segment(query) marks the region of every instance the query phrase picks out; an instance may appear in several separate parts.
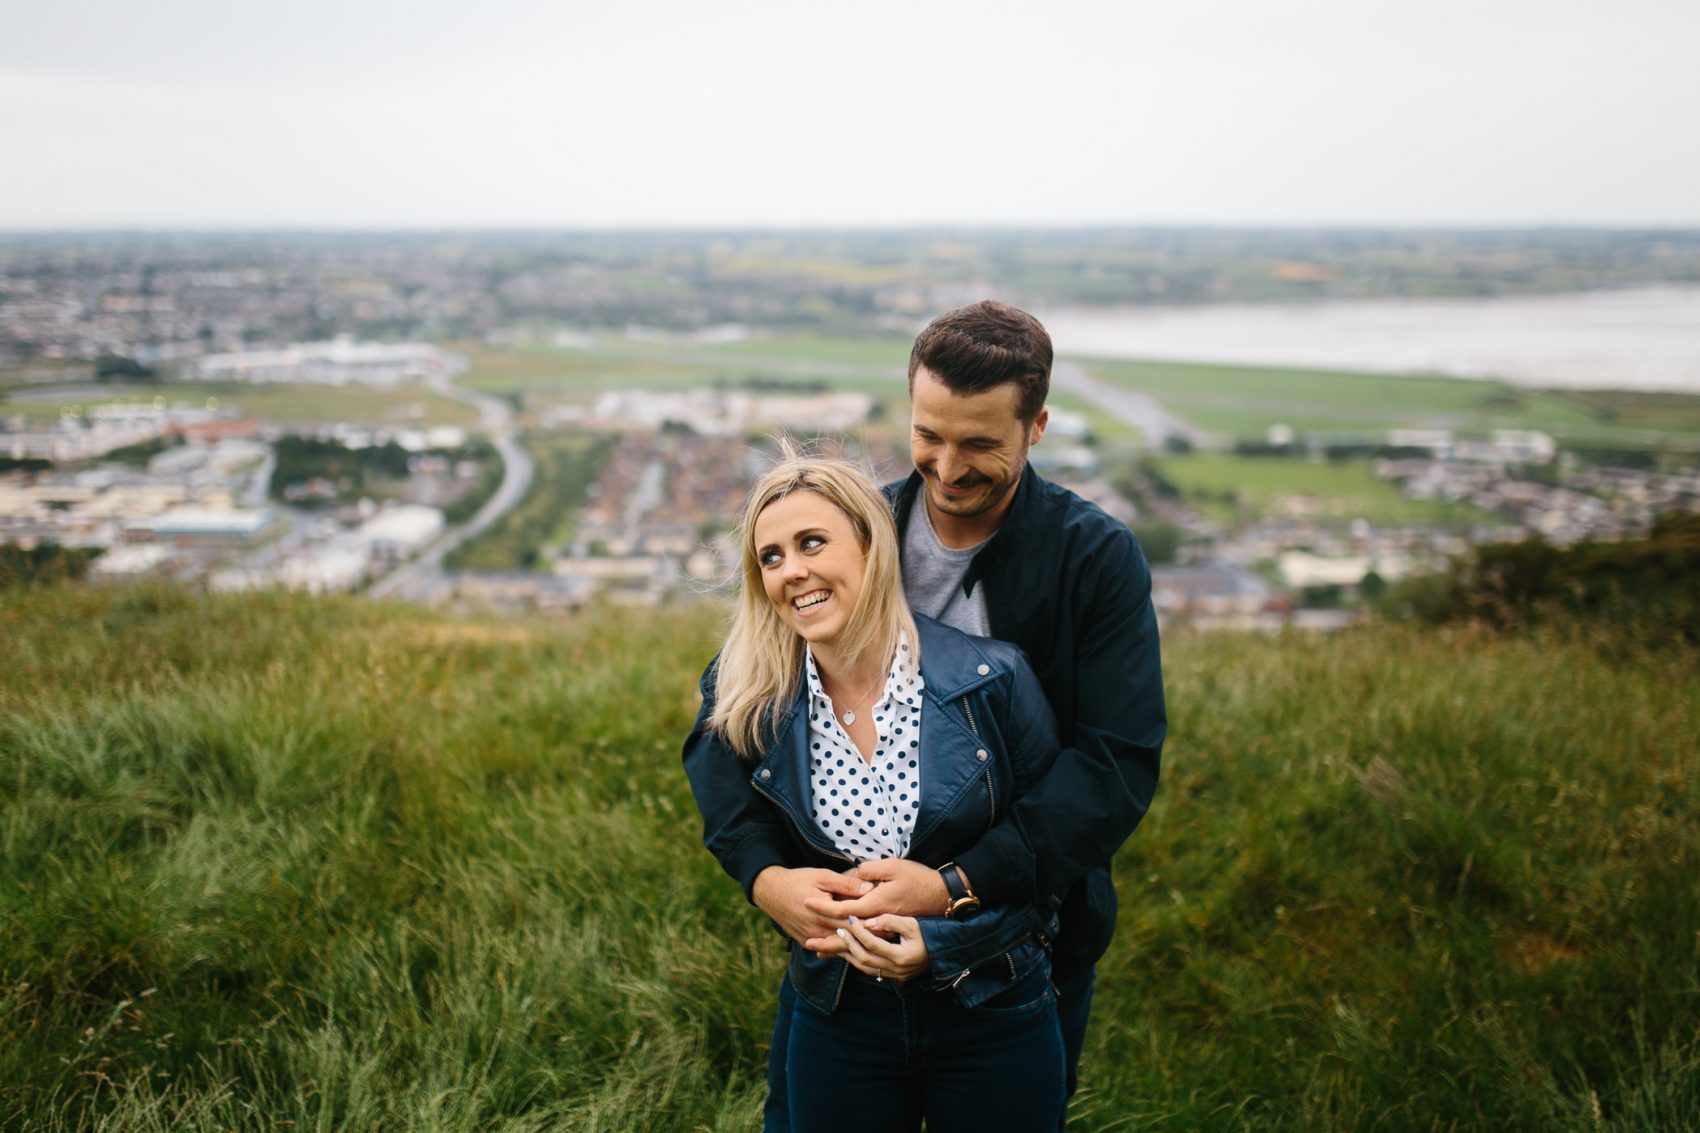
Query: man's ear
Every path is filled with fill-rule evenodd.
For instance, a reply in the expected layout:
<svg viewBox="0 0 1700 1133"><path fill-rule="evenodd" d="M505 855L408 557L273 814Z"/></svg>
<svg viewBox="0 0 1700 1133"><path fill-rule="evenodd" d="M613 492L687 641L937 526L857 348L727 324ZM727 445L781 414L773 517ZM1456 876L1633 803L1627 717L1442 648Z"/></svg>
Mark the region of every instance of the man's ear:
<svg viewBox="0 0 1700 1133"><path fill-rule="evenodd" d="M1029 445L1038 443L1044 433L1048 420L1048 407L1041 407L1030 427Z"/></svg>

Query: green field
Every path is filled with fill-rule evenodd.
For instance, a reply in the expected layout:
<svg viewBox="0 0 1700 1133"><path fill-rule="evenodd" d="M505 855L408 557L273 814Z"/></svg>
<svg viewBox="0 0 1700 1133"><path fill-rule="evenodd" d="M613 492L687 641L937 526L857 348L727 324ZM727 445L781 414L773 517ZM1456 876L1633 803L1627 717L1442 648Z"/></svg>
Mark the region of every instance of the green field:
<svg viewBox="0 0 1700 1133"><path fill-rule="evenodd" d="M1500 382L1431 377L1168 362L1139 362L1081 359L1081 364L1096 378L1150 394L1169 410L1203 429L1230 437L1262 437L1270 425L1287 424L1302 435L1362 436L1396 428L1445 428L1480 436L1495 428L1539 429L1563 440L1611 441L1639 446L1668 443L1691 447L1700 441L1700 397L1662 396L1686 407L1686 413L1672 413L1670 404L1661 404L1659 414L1601 412L1602 406L1638 403L1619 394L1591 395L1525 389Z"/></svg>
<svg viewBox="0 0 1700 1133"><path fill-rule="evenodd" d="M451 344L454 350L467 356L470 368L456 379L456 385L483 393L579 394L607 389L638 388L661 389L690 388L711 382L716 372L710 367L671 361L622 356L601 351L534 345L494 348L464 344Z"/></svg>
<svg viewBox="0 0 1700 1133"><path fill-rule="evenodd" d="M911 336L877 336L849 338L807 334L785 334L755 337L742 341L693 348L708 354L750 360L777 359L869 368L896 379L902 379L906 372L913 341Z"/></svg>
<svg viewBox="0 0 1700 1133"><path fill-rule="evenodd" d="M1202 514L1226 523L1271 511L1284 498L1311 497L1321 501L1321 515L1341 519L1363 518L1379 525L1430 524L1457 526L1493 521L1492 517L1470 506L1434 501L1407 501L1394 485L1375 476L1369 460L1321 461L1208 454L1158 457L1160 470Z"/></svg>
<svg viewBox="0 0 1700 1133"><path fill-rule="evenodd" d="M97 392L82 389L70 396L39 400L0 402L0 415L19 414L35 418L58 417L65 406L81 407L112 401L150 402L157 397L198 406L211 403L247 416L289 424L332 423L343 422L359 425L453 425L467 427L478 423L476 409L423 389L386 390L363 386L287 385L215 382L186 382L144 386L124 385Z"/></svg>
<svg viewBox="0 0 1700 1133"><path fill-rule="evenodd" d="M626 388L674 389L706 386L718 381L736 382L748 378L829 382L836 388L900 392L908 358L909 343L893 339L839 339L797 334L720 344L602 338L595 346L580 348L530 344L498 348L456 343L453 348L469 357L470 367L457 384L487 392L566 392Z"/></svg>
<svg viewBox="0 0 1700 1133"><path fill-rule="evenodd" d="M222 599L147 588L0 592L8 659L0 681L0 1127L48 1130L755 1130L782 947L707 854L677 756L720 611L602 612L559 622L452 620L412 609L264 594ZM1171 637L1165 644L1172 731L1156 806L1115 863L1122 899L1118 937L1102 963L1073 1127L1084 1131L1687 1130L1700 1106L1700 892L1700 668L1691 654L1599 654L1583 634L1517 638L1375 625L1330 638Z"/></svg>
<svg viewBox="0 0 1700 1133"><path fill-rule="evenodd" d="M905 378L910 341L896 338L853 339L795 334L720 344L605 342L587 349L531 345L498 349L459 343L454 348L468 357L472 366L457 384L488 393L522 393L535 404L582 399L602 389L643 388L661 390L708 387L718 382L734 386L749 380L783 383L820 382L835 390L868 393L883 402L886 422L906 423L909 410ZM1142 434L1076 395L1056 393L1050 404L1083 414L1099 439L1114 444L1136 443Z"/></svg>

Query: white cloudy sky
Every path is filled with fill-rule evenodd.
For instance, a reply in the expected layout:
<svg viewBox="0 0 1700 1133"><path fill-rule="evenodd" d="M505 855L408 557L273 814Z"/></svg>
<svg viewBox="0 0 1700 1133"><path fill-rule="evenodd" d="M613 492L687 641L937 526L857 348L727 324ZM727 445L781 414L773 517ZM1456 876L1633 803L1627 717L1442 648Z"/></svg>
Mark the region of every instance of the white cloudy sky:
<svg viewBox="0 0 1700 1133"><path fill-rule="evenodd" d="M0 0L0 229L88 226L527 226L1174 222L1245 223L1700 224L1700 4L1692 0L1229 0L886 3L468 0L311 0L251 5L228 0Z"/></svg>

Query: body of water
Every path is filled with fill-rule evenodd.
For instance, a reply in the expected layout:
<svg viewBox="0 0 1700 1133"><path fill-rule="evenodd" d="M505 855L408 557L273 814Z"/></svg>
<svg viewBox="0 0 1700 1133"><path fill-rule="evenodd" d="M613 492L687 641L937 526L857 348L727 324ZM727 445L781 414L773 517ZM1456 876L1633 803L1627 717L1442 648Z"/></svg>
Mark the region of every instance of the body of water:
<svg viewBox="0 0 1700 1133"><path fill-rule="evenodd" d="M1669 390L1700 394L1700 288L1650 288L1550 296L1455 300L1393 300L1183 307L1073 308L1038 311L1060 353L1074 356L1173 360L1499 378L1524 386Z"/></svg>

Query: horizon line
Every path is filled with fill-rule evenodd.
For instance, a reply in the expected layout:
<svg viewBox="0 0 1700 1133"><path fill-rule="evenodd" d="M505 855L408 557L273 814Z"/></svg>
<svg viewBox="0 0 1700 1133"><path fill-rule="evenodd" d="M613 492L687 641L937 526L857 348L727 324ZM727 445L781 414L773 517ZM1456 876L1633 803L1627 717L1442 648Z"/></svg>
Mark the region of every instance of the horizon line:
<svg viewBox="0 0 1700 1133"><path fill-rule="evenodd" d="M1550 233L1700 233L1700 220L1680 222L1541 221L1529 222L1447 222L1403 221L1373 222L1122 221L1016 222L748 223L513 224L475 223L401 225L368 224L309 224L189 225L144 223L0 227L0 238L24 237L131 235L450 235L796 234L1055 233L1118 231L1181 231L1314 233L1483 233L1487 232Z"/></svg>

